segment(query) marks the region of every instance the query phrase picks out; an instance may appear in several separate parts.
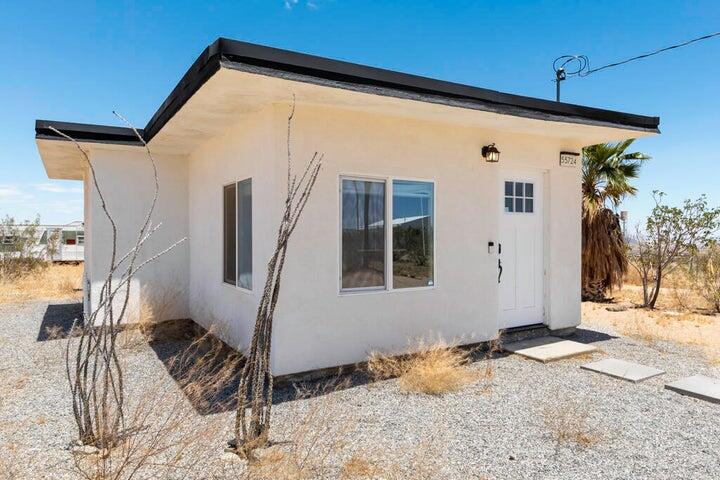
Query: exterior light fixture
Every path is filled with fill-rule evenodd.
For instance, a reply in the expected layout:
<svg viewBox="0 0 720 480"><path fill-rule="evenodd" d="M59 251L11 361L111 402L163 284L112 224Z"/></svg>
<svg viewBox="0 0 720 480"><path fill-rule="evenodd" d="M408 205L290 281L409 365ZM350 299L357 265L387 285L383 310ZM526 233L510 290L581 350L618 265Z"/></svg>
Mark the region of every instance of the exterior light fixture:
<svg viewBox="0 0 720 480"><path fill-rule="evenodd" d="M491 163L495 163L499 162L500 155L500 151L496 148L494 143L482 147L481 153L487 162Z"/></svg>

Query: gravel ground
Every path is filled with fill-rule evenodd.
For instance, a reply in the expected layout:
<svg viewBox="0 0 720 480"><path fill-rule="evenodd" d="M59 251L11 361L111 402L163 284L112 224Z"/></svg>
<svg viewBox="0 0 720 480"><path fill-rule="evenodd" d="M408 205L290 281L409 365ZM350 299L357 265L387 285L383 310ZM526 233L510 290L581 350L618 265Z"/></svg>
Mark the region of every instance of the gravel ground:
<svg viewBox="0 0 720 480"><path fill-rule="evenodd" d="M326 422L314 430L325 441L343 431L349 441L335 448L328 461L328 478L334 478L340 465L354 453L406 467L416 472L430 471L425 478L454 479L633 479L720 478L720 406L672 393L663 389L664 383L686 375L701 374L720 378L720 367L708 365L698 350L669 343L650 344L616 336L615 332L581 327L573 339L596 345L603 351L592 358L608 355L664 369L668 373L640 384L632 384L579 369L588 358L563 361L545 365L511 355L479 360L471 366L483 372L491 361L495 376L454 394L437 397L401 393L395 380L369 383L356 374L350 387L298 401L289 389L278 392L272 437L292 441L296 425L318 406ZM71 455L66 449L74 434L61 353L64 341L45 339L44 326L65 321L78 313L78 305L37 303L0 305L3 327L0 331L0 477L14 473L17 478L73 478ZM162 362L178 347L178 342L162 342L128 350L127 384L141 392L150 392L174 387L179 398L183 396ZM222 424L203 452L213 467L196 474L184 473L177 478L219 478L228 473L222 460L222 441L229 438L234 412L209 413L198 407L191 411L200 421ZM588 414L587 430L595 441L589 446L556 443L547 425L547 417L564 415L576 403ZM233 465L234 479L244 466Z"/></svg>

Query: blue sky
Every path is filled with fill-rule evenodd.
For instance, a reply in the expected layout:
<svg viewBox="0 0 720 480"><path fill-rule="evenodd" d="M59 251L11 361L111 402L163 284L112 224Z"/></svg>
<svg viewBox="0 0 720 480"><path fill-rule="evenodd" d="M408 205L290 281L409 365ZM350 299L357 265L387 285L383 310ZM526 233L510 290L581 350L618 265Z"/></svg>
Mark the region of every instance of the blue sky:
<svg viewBox="0 0 720 480"><path fill-rule="evenodd" d="M83 217L80 182L48 181L34 143L34 120L38 118L117 125L112 109L117 109L138 126L144 125L200 52L219 36L227 37L531 96L554 98L552 60L561 54L587 54L593 67L719 30L720 4L716 1L663 1L641 2L613 1L548 1L542 2L286 0L140 2L136 1L54 2L8 1L2 3L0 22L0 213L28 219L39 212L45 222L66 222ZM714 205L720 204L720 90L720 37L659 56L563 83L563 101L661 117L662 136L638 140L636 147L654 157L643 169L637 198L629 200L623 208L630 211L633 224L649 212L652 189L664 189L671 204L706 192Z"/></svg>

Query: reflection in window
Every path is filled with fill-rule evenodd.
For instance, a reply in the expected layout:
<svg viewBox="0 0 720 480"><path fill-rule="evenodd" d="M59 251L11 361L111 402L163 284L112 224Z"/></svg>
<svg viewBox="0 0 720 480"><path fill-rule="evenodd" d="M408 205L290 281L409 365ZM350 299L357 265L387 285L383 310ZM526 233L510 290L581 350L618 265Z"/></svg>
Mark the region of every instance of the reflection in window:
<svg viewBox="0 0 720 480"><path fill-rule="evenodd" d="M425 182L394 180L393 185L393 238L393 288L400 288L430 286L434 284L433 245L434 225L433 196L433 183Z"/></svg>
<svg viewBox="0 0 720 480"><path fill-rule="evenodd" d="M223 278L224 282L236 285L236 189L236 185L232 184L223 187L223 270L224 268Z"/></svg>
<svg viewBox="0 0 720 480"><path fill-rule="evenodd" d="M251 178L223 187L223 282L250 290L252 289L252 187Z"/></svg>
<svg viewBox="0 0 720 480"><path fill-rule="evenodd" d="M252 290L252 188L251 179L247 179L237 183L237 258L238 278L237 285L248 290Z"/></svg>
<svg viewBox="0 0 720 480"><path fill-rule="evenodd" d="M342 260L342 274L341 285L343 289L355 289L385 287L385 181L374 181L342 179L342 231L341 238Z"/></svg>

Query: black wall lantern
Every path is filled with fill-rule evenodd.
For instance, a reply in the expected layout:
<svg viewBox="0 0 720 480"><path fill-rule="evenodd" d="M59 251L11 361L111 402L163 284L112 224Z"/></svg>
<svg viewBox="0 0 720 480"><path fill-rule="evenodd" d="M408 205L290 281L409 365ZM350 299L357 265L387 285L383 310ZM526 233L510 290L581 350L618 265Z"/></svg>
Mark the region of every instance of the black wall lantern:
<svg viewBox="0 0 720 480"><path fill-rule="evenodd" d="M500 151L496 148L494 143L482 147L481 153L487 162L491 163L495 163L499 162L500 155Z"/></svg>

